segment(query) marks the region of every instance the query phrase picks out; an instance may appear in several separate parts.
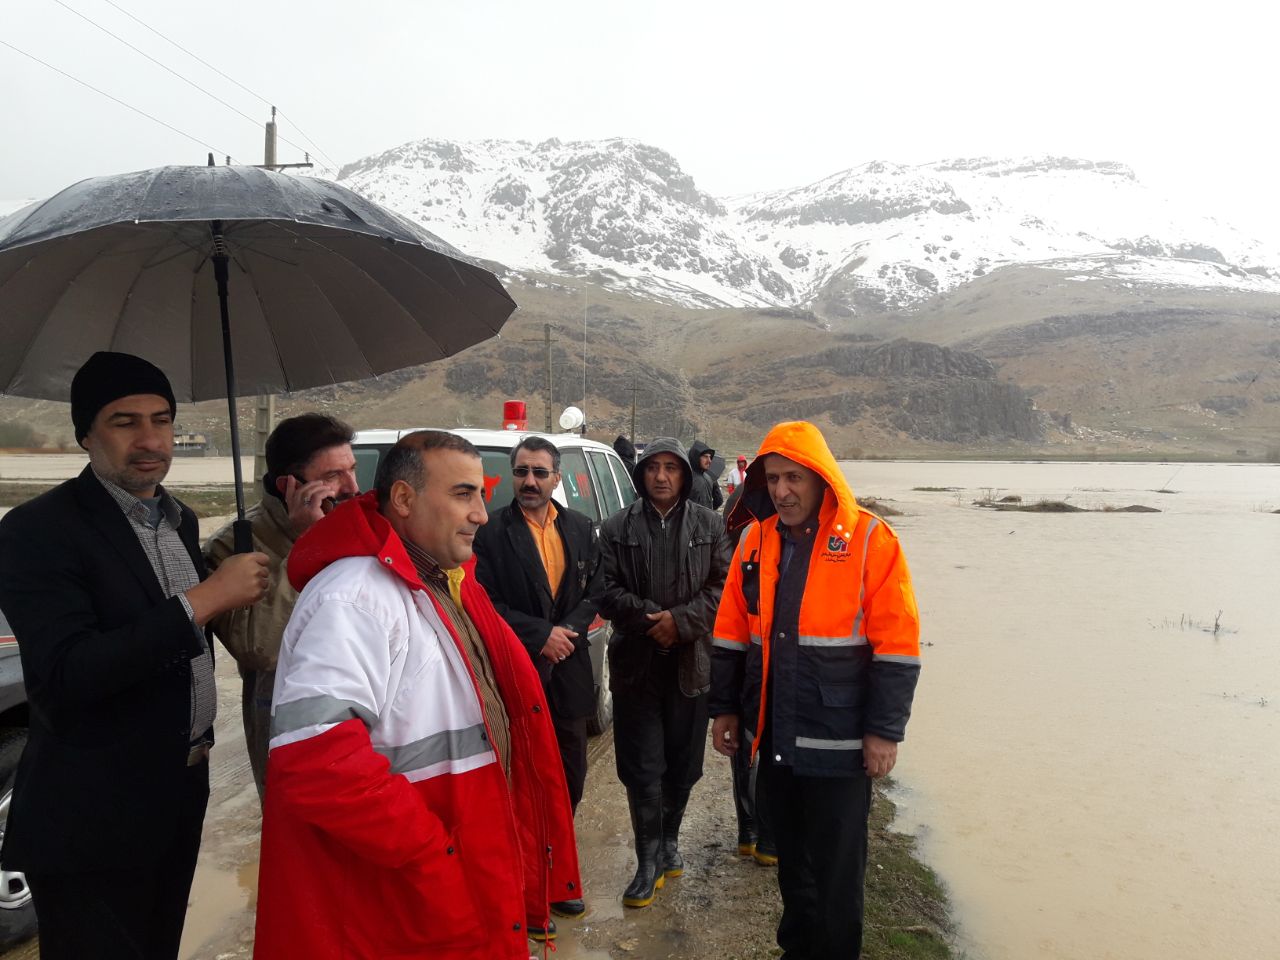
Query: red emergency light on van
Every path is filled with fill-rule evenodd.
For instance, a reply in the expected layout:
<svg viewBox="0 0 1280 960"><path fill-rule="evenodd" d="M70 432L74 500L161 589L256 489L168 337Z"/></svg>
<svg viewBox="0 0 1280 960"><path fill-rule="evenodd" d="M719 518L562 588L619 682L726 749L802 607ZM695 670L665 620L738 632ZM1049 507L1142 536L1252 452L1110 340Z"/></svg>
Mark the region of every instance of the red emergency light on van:
<svg viewBox="0 0 1280 960"><path fill-rule="evenodd" d="M503 406L503 430L509 430L522 431L527 429L527 420L526 405L524 401L504 401Z"/></svg>

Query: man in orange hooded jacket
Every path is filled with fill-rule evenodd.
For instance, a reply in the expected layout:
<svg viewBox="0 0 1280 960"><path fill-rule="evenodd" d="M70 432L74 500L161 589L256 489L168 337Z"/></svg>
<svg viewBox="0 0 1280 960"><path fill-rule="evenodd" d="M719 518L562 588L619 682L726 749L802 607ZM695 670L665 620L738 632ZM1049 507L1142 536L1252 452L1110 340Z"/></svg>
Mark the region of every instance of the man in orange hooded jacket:
<svg viewBox="0 0 1280 960"><path fill-rule="evenodd" d="M895 533L882 519L859 506L819 430L807 422L788 422L772 428L747 472L741 498L727 521L731 529L746 525L730 568L714 631L710 709L715 749L730 758L746 738L760 762L759 787L767 796L779 860L779 882L784 908L776 939L789 960L824 960L860 956L871 781L892 771L908 719L919 671L919 620L907 566Z"/></svg>

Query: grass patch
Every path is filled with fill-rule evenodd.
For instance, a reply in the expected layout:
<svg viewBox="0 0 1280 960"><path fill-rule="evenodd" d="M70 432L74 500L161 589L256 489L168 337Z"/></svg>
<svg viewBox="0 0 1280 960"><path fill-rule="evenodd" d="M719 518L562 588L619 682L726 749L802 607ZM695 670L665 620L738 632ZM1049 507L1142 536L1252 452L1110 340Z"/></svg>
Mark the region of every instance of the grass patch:
<svg viewBox="0 0 1280 960"><path fill-rule="evenodd" d="M868 866L867 870L863 956L871 960L944 960L953 956L951 944L954 932L946 891L935 873L916 858L916 838L891 830L897 808L878 781L871 811Z"/></svg>
<svg viewBox="0 0 1280 960"><path fill-rule="evenodd" d="M974 505L981 508L1007 512L1058 513L1100 512L1105 513L1158 513L1163 512L1157 508L1139 504L1132 504L1122 507L1107 505L1094 509L1077 506L1064 500L1050 500L1044 499L1031 503L1023 503L1021 497L1014 495L1008 495L997 500L989 497L973 501Z"/></svg>
<svg viewBox="0 0 1280 960"><path fill-rule="evenodd" d="M171 492L200 518L222 516L235 512L235 498L233 485L224 484L220 485L169 488ZM0 507L12 507L17 506L55 487L59 483L19 482L15 483L0 483Z"/></svg>
<svg viewBox="0 0 1280 960"><path fill-rule="evenodd" d="M987 509L1002 511L1033 512L1040 513L1063 513L1086 512L1084 508L1073 505L1061 500L1042 500L1032 503L1024 503L1018 498L1005 497L999 500L982 500L974 501L974 505Z"/></svg>
<svg viewBox="0 0 1280 960"><path fill-rule="evenodd" d="M900 516L904 513L889 504L874 497L867 498L858 498L857 502L861 506L882 518Z"/></svg>

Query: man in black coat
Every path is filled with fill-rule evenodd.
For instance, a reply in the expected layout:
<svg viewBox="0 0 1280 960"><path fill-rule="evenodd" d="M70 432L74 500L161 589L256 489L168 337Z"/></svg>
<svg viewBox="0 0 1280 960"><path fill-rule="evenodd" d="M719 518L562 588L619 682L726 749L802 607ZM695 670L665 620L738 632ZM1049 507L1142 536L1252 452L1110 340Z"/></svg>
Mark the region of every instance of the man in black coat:
<svg viewBox="0 0 1280 960"><path fill-rule="evenodd" d="M610 684L614 697L615 757L619 778L627 790L638 862L636 874L624 892L623 904L632 907L647 907L667 879L684 873L678 846L679 829L692 788L701 777L708 724L711 635L732 552L721 516L691 500L694 478L686 452L678 440L659 437L646 446L632 474L640 498L602 523L600 534L604 589L600 612L614 623L609 649Z"/></svg>
<svg viewBox="0 0 1280 960"><path fill-rule="evenodd" d="M478 530L475 541L477 579L490 595L495 607L527 649L544 686L560 750L572 805L575 811L582 797L587 767L587 719L595 710L596 698L587 631L598 612L601 588L599 554L591 521L585 515L554 503L551 495L560 481L560 453L553 443L539 436L528 436L511 451L514 497L512 503L491 513L489 522ZM561 916L579 917L586 909L581 899L552 903L552 910Z"/></svg>
<svg viewBox="0 0 1280 960"><path fill-rule="evenodd" d="M215 614L257 602L267 587L267 557L260 553L239 555L206 579L195 515L160 487L172 458L175 401L168 380L158 368L132 355L99 352L78 371L70 388L76 439L88 451L90 464L80 475L6 514L0 522L0 602L19 642L30 712L29 739L18 766L1 859L5 869L26 872L39 920L41 956L47 960L173 960L178 953L208 795L208 763L216 701L211 649L204 626Z"/></svg>

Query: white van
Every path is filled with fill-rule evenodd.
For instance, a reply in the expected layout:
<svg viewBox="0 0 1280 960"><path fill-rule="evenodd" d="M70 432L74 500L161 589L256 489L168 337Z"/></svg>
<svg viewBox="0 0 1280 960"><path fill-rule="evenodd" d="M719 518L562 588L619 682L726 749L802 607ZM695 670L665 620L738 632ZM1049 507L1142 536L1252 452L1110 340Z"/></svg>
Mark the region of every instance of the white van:
<svg viewBox="0 0 1280 960"><path fill-rule="evenodd" d="M629 505L637 498L629 470L610 446L571 433L549 434L531 431L475 429L466 428L449 430L470 441L481 453L485 478L485 497L488 504L502 506L512 497L510 454L522 438L532 435L544 437L555 444L561 455L561 482L553 493L554 500L589 517L597 530L602 520ZM610 632L609 623L598 617L589 632L590 653L596 690L596 713L587 720L589 733L597 736L608 728L612 719L612 702L608 687L606 648ZM380 459L399 438L422 428L370 429L357 432L353 444L359 489L372 490Z"/></svg>

